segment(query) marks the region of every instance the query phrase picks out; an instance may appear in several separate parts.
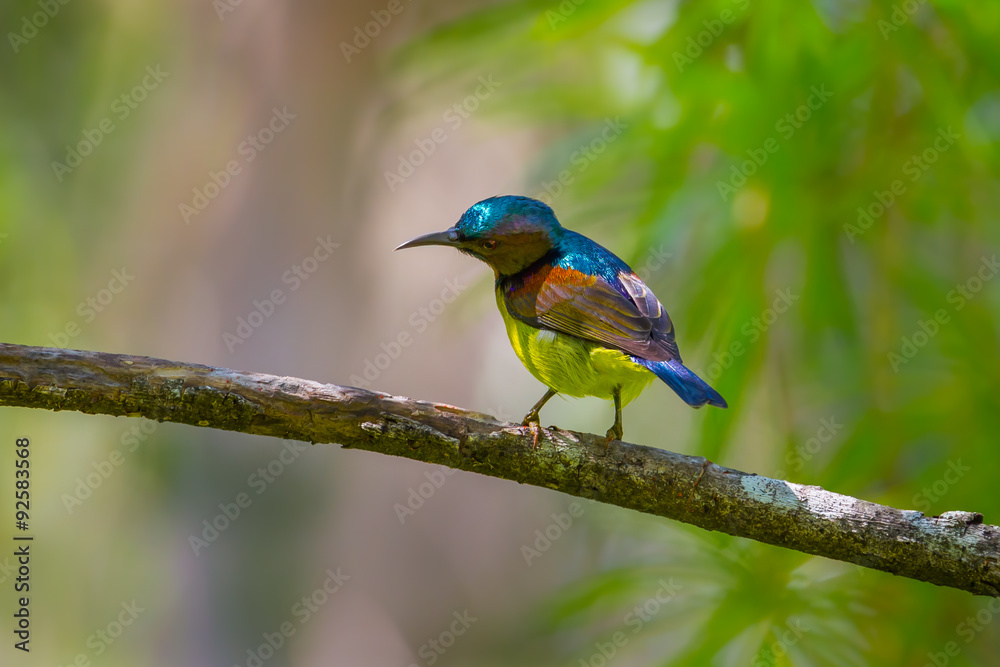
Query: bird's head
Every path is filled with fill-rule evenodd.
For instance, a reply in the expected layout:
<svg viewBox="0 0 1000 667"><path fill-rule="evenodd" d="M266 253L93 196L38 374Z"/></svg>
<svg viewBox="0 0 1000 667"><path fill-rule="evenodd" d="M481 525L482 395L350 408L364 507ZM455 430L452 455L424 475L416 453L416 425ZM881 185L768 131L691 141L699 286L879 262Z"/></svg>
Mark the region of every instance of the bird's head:
<svg viewBox="0 0 1000 667"><path fill-rule="evenodd" d="M395 250L428 245L442 245L456 248L481 260L491 266L498 275L513 275L540 259L553 249L564 231L549 206L540 201L526 197L506 195L487 199L475 204L466 211L455 225L444 231L420 236L398 246Z"/></svg>

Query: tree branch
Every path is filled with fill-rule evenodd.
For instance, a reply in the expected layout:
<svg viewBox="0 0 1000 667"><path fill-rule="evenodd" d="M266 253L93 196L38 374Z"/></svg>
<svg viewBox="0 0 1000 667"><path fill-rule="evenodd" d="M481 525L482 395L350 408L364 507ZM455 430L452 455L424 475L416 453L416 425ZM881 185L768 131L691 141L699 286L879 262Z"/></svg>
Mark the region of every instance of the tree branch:
<svg viewBox="0 0 1000 667"><path fill-rule="evenodd" d="M602 436L543 428L535 450L530 429L450 406L305 380L133 356L0 344L0 406L15 406L119 416L140 416L155 420L319 443L330 443L418 460L555 490L763 542L982 595L1000 597L1000 528L983 524L981 513L949 512L937 517L900 510L806 486L749 474L708 463L705 459L627 443L614 443L605 456Z"/></svg>

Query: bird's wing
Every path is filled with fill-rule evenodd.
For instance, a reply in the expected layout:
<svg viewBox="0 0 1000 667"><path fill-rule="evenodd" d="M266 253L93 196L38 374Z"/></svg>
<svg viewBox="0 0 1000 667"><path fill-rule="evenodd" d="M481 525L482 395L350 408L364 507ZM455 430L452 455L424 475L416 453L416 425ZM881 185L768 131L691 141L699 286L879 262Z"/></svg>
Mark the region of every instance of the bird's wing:
<svg viewBox="0 0 1000 667"><path fill-rule="evenodd" d="M501 287L508 312L517 319L535 327L549 329L599 343L651 361L680 360L672 323L664 308L640 278L630 271L618 270L611 279L559 266L544 265L505 280Z"/></svg>

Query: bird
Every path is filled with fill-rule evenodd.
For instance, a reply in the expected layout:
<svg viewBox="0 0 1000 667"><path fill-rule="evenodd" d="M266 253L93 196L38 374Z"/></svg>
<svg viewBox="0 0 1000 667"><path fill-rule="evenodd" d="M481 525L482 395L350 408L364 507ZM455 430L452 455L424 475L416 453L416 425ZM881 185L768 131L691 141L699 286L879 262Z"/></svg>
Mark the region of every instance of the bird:
<svg viewBox="0 0 1000 667"><path fill-rule="evenodd" d="M469 207L455 225L445 230L419 236L399 245L396 250L425 246L449 246L486 263L494 270L496 300L512 348L527 370L548 389L522 420L522 426L532 427L537 448L541 408L558 393L574 397L593 396L614 401L615 421L605 436L605 452L613 441L624 438L622 410L658 377L689 405L698 409L706 404L726 409L729 405L721 395L682 363L672 320L656 296L628 264L600 244L579 233L562 227L549 205L526 196L506 195L487 198Z"/></svg>

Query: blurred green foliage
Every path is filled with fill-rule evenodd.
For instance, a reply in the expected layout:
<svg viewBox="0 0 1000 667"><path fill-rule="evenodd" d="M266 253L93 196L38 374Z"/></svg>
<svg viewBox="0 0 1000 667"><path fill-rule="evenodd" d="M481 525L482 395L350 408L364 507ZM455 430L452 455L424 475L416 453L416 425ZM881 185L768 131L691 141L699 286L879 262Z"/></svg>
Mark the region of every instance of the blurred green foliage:
<svg viewBox="0 0 1000 667"><path fill-rule="evenodd" d="M546 147L525 173L522 191L549 200L564 223L634 249L629 258L638 268L650 249L665 245L672 257L650 281L678 324L679 342L693 368L704 370L733 407L706 416L697 451L721 463L931 514L954 509L983 511L989 523L1000 520L992 473L1000 464L997 380L1000 376L1000 289L995 258L1000 242L1000 4L954 2L762 2L739 0L676 3L585 0L501 2L448 23L397 52L396 73L413 84L415 103L492 75L506 91L483 112L498 122L542 133ZM985 604L967 595L757 545L636 519L634 533L663 547L642 563L603 557L604 574L576 583L542 613L540 643L523 652L523 664L604 664L596 644L625 629L623 611L655 594L660 578L672 576L685 587L647 630L616 652L615 663L689 665L922 665L952 641L962 651L947 664L996 665L1000 634L994 625L970 634L960 624ZM794 644L781 644L795 621L809 628ZM625 541L618 515L601 541ZM599 138L615 118L627 127L619 136Z"/></svg>
<svg viewBox="0 0 1000 667"><path fill-rule="evenodd" d="M1000 524L1000 499L991 485L999 454L1000 286L989 265L1000 246L1000 3L720 0L680 3L605 0L493 1L486 9L451 8L457 16L397 51L394 71L413 104L440 104L470 94L481 76L492 76L502 91L476 112L499 127L541 138L544 147L524 171L520 192L542 196L564 221L611 246L639 270L658 264L649 281L678 324L679 343L693 368L712 380L731 404L729 411L705 411L692 449L724 464L931 514L957 509L981 511L988 522ZM927 665L951 641L961 650L947 665L995 665L1000 643L996 622L970 625L986 602L970 595L591 505L566 571L600 572L577 581L496 641L495 664L637 665ZM168 156L147 152L159 131L155 112L196 115L185 99L168 108L164 98L117 126L112 140L61 184L51 170L66 148L108 115L112 99L139 82L147 65L163 61L198 71L194 37L235 24L216 24L214 10L183 12L184 5L126 2L60 4L59 16L0 60L0 322L4 341L40 344L133 247L121 238L144 220L123 219L143 166L132 155ZM62 443L40 455L40 497L52 499L50 592L51 661L70 659L94 628L91 621L138 592L148 599L182 598L179 575L160 577L193 524L260 461L234 464L234 452L213 439L211 451L167 426L140 462L82 521L64 515L59 496L126 428L89 417L4 415L6 427L29 423L40 442ZM212 614L225 620L204 645L235 644L223 662L284 617L289 590L307 589L311 571L275 576L293 538L310 541L303 504L311 507L311 494L280 490L254 526L267 538L244 551L221 545L205 579L215 582ZM38 2L19 0L0 5L0 21L11 32L38 10ZM164 626L162 644L196 642L192 626ZM164 317L154 290L142 318ZM124 665L151 658L140 650L115 656ZM167 192L172 215L177 193L190 191L183 155L184 186ZM272 455L271 442L253 452L265 463ZM149 233L153 246L174 227ZM145 526L136 542L127 541L135 526ZM310 89L327 85L323 69Z"/></svg>
<svg viewBox="0 0 1000 667"><path fill-rule="evenodd" d="M156 7L139 10L124 3L103 3L90 7L80 3L45 3L45 7L32 0L18 0L0 5L0 25L4 26L0 70L0 122L5 130L0 136L0 236L0 317L7 342L17 342L24 333L66 318L78 299L75 282L66 278L81 272L81 257L100 254L108 241L103 234L126 199L123 195L135 174L129 159L142 146L137 139L148 126L113 111L112 104L143 79L145 68L162 58L160 34L170 10ZM67 156L82 143L92 147L76 165ZM112 121L112 133L99 132L100 122ZM36 256L16 251L19 246L36 248ZM71 165L69 171L60 173L53 164Z"/></svg>

